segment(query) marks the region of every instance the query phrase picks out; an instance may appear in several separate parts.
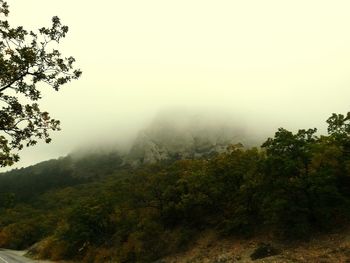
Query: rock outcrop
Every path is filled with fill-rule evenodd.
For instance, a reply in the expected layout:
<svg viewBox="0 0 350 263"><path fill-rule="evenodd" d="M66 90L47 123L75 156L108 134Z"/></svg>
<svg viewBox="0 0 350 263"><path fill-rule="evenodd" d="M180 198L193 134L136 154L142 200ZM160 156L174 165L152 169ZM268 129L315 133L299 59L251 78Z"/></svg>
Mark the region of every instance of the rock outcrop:
<svg viewBox="0 0 350 263"><path fill-rule="evenodd" d="M236 144L244 141L243 130L231 126L234 124L218 123L214 124L210 121L199 118L185 116L181 118L178 116L177 118L167 119L158 118L148 128L140 132L126 157L126 162L135 165L150 163L154 163L159 161L168 160L208 157L226 151L227 147L232 144Z"/></svg>

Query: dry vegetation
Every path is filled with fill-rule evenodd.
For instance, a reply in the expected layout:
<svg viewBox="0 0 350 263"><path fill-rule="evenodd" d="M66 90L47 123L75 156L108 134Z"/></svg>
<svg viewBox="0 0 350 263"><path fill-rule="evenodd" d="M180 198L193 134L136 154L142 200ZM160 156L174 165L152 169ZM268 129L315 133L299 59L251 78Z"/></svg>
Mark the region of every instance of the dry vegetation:
<svg viewBox="0 0 350 263"><path fill-rule="evenodd" d="M239 262L244 263L249 262L282 263L308 263L312 262L317 263L350 263L350 229L341 232L313 237L308 241L288 242L274 241L272 246L277 247L280 253L277 255L255 260L253 261L250 256L261 243L271 243L271 237L265 236L256 237L251 239L242 239L231 238L222 240L213 232L207 232L202 235L190 249L185 252L176 254L163 259L163 263L220 263Z"/></svg>

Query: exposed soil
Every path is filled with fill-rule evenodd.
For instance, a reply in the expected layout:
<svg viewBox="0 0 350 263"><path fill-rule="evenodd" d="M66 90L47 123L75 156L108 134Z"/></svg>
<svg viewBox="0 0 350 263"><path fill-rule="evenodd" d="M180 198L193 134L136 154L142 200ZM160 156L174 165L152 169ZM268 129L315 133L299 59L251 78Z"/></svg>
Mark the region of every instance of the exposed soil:
<svg viewBox="0 0 350 263"><path fill-rule="evenodd" d="M252 239L219 239L216 234L212 232L203 234L197 241L192 248L185 252L168 257L160 261L166 263L224 263L233 262L244 263L249 262L264 263L287 263L291 262L310 263L350 263L350 230L346 230L341 232L313 237L309 241L297 242L293 242L271 241L272 237L264 236ZM275 250L278 251L278 255L270 256L254 260L251 259L251 255L263 244L267 244Z"/></svg>

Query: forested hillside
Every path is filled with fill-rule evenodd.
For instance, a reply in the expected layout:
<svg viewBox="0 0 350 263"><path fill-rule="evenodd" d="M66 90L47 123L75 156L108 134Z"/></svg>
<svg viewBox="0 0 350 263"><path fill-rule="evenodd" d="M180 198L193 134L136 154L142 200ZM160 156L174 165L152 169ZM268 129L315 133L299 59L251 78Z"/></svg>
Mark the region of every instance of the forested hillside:
<svg viewBox="0 0 350 263"><path fill-rule="evenodd" d="M350 216L350 112L346 115L334 114L328 119L328 135L316 136L316 129L304 129L294 133L281 128L258 148L245 148L238 144L232 144L223 152L197 158L169 159L150 164L135 166L124 163L122 157L115 153L100 155L91 154L79 159L67 157L42 163L32 167L12 171L0 176L1 201L0 206L0 247L24 249L34 245L31 250L37 257L55 259L72 259L82 262L152 262L163 257L186 249L200 232L212 230L222 237L250 237L264 233L282 240L306 240L315 234L326 233L348 225Z"/></svg>

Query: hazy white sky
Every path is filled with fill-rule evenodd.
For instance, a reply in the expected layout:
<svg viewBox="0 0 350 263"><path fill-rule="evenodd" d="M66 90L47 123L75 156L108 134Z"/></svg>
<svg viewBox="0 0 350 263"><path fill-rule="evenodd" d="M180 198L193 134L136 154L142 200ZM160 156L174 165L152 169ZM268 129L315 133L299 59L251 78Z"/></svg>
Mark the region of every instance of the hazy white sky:
<svg viewBox="0 0 350 263"><path fill-rule="evenodd" d="M198 0L106 0L96 1L8 0L11 12L9 20L14 24L22 25L30 29L48 25L52 16L58 15L71 29L61 48L66 55L73 55L83 71L83 78L62 88L60 92L47 91L41 103L53 116L61 120L63 130L55 134L53 143L28 149L23 154L19 167L65 154L82 143L96 142L100 138L107 141L111 138L122 138L143 126L160 110L173 107L228 111L256 126L265 125L274 129L280 126L289 128L324 127L324 121L333 112L344 113L349 110L350 80L350 1L346 0L276 0L216 1Z"/></svg>

